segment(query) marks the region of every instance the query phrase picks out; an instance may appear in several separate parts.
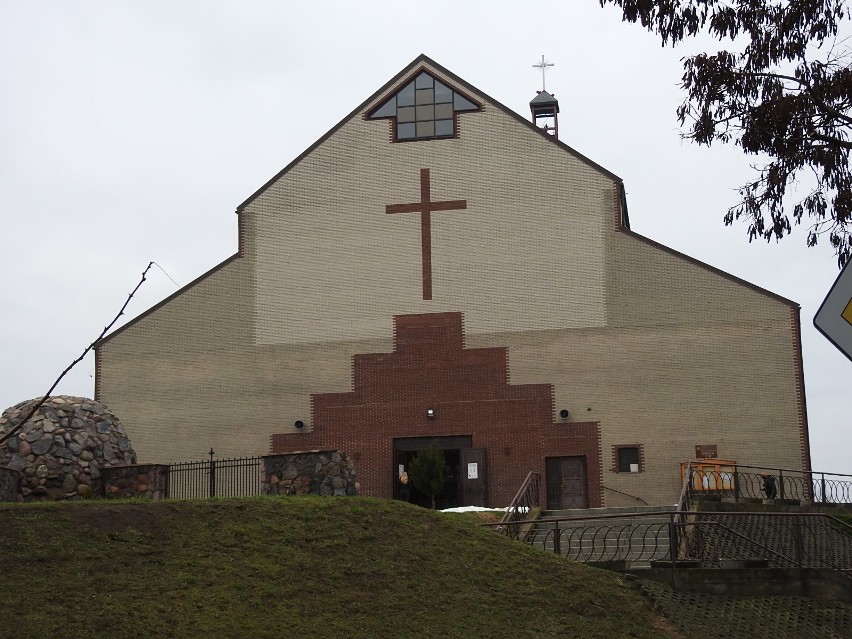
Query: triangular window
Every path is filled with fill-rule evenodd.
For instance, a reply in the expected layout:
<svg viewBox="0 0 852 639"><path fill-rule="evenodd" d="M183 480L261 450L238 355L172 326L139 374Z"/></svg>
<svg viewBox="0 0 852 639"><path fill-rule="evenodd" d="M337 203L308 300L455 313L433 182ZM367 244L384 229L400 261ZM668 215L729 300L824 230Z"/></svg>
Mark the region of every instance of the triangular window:
<svg viewBox="0 0 852 639"><path fill-rule="evenodd" d="M421 72L412 80L407 83L389 99L367 114L367 119L393 119L394 141L402 141L456 137L458 128L457 113L481 110L480 106L426 72Z"/></svg>

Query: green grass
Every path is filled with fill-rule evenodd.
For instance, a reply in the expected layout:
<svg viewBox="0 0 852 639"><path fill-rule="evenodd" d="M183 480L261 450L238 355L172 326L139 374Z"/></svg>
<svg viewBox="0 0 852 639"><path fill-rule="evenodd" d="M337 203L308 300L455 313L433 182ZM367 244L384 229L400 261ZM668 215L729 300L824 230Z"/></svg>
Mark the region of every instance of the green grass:
<svg viewBox="0 0 852 639"><path fill-rule="evenodd" d="M56 504L0 505L0 637L146 638L227 637L443 638L508 637L674 637L647 602L617 575L568 562L508 540L478 525L474 518L437 513L398 502L363 498L281 497L184 502L80 502Z"/></svg>

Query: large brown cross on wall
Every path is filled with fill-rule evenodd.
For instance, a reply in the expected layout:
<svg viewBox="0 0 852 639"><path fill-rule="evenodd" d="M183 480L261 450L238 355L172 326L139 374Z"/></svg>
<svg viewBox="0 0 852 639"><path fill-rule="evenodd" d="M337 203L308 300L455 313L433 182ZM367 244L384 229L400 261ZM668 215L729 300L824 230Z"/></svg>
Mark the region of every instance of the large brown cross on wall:
<svg viewBox="0 0 852 639"><path fill-rule="evenodd" d="M431 202L430 169L425 168L420 170L420 202L405 204L386 205L386 214L419 212L421 216L421 229L423 300L432 300L431 251L431 212L467 209L466 200L457 200L438 202Z"/></svg>

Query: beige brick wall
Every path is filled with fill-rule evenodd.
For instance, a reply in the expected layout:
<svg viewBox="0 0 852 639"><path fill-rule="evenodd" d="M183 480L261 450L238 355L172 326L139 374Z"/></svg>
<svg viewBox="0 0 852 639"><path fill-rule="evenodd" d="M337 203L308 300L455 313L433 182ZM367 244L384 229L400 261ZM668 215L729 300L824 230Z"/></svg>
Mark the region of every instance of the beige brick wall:
<svg viewBox="0 0 852 639"><path fill-rule="evenodd" d="M471 333L565 327L602 326L605 320L603 229L611 213L611 180L498 109L486 103L484 112L460 115L460 139L389 144L387 121L353 118L244 210L263 229L250 244L257 275L257 313L256 336L258 343L307 342L382 336L391 314L465 310L467 330ZM385 214L385 205L419 201L419 169L430 168L433 200L467 199L467 209L432 214L433 301L421 299L420 214Z"/></svg>
<svg viewBox="0 0 852 639"><path fill-rule="evenodd" d="M601 423L605 486L653 501L671 502L679 487L678 463L691 458L696 444L718 444L719 456L746 463L799 467L802 459L796 353L788 304L617 229L613 180L487 102L482 112L460 115L460 139L390 144L387 122L354 117L257 197L241 212L242 259L237 257L115 335L99 349L98 393L126 425L142 462L162 462L203 458L212 446L220 457L266 453L271 433L291 432L298 418L310 425L310 393L351 391L351 355L392 351L393 314L463 311L469 347L508 346L511 383L553 383L557 410L569 408L573 419ZM385 214L385 205L418 201L420 168L431 168L433 200L467 199L467 210L433 213L433 301L422 301L419 214ZM634 475L611 473L613 445L643 443L646 472ZM613 492L604 492L608 504L631 502Z"/></svg>

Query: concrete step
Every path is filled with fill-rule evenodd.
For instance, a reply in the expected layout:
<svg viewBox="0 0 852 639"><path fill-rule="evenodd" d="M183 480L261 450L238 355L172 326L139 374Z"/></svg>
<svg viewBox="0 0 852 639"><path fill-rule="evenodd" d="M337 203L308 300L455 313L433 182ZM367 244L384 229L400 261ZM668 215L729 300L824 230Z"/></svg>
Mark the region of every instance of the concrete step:
<svg viewBox="0 0 852 639"><path fill-rule="evenodd" d="M569 520L541 519L537 521L534 527L538 529L545 529L549 530L553 529L558 525L561 530L573 530L585 528L617 527L628 528L647 528L652 527L656 528L667 527L670 522L669 517L663 517L643 516L645 517L623 518L591 519L576 521Z"/></svg>
<svg viewBox="0 0 852 639"><path fill-rule="evenodd" d="M646 506L624 507L594 508L578 509L550 510L542 511L541 518L547 517L551 518L558 517L586 517L602 515L615 515L619 514L628 515L637 515L652 512L673 512L678 508L673 505L667 505L665 506Z"/></svg>

